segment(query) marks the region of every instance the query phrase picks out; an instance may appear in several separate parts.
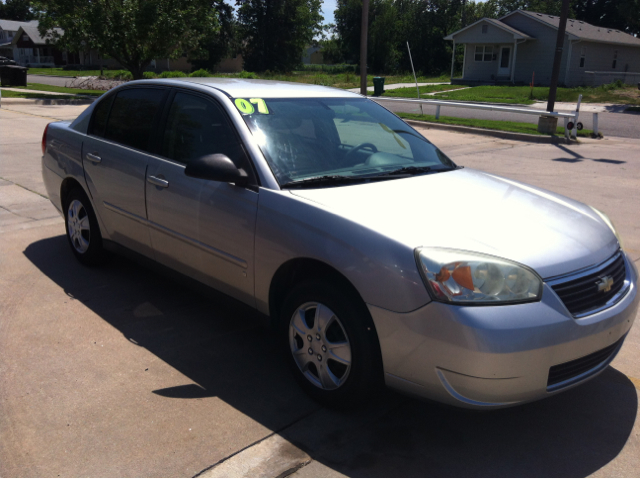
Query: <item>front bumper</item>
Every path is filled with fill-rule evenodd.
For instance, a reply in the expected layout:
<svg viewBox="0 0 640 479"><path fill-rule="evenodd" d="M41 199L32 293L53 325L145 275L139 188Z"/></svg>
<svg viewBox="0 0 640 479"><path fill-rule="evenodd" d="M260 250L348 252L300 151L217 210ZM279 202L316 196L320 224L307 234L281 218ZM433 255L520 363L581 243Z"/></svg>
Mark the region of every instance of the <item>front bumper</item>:
<svg viewBox="0 0 640 479"><path fill-rule="evenodd" d="M435 302L409 313L398 313L368 305L379 336L387 386L404 392L458 406L472 408L491 408L508 406L544 398L584 382L598 374L612 361L635 318L640 297L637 293L637 270L625 255L627 276L630 286L626 293L616 304L605 310L577 319L572 317L554 291L545 283L541 302L498 306L456 306ZM612 353L584 374L548 387L550 368L591 354L612 346Z"/></svg>

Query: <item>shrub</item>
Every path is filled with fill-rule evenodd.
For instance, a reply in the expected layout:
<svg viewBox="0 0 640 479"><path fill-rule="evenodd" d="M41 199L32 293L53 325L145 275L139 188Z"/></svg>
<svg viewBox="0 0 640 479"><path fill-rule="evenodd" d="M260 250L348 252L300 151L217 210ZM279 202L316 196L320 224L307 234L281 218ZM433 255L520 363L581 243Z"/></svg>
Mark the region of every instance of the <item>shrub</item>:
<svg viewBox="0 0 640 479"><path fill-rule="evenodd" d="M340 73L356 73L357 65L347 64L328 65L320 64L304 64L302 67L302 71L309 72L317 72Z"/></svg>
<svg viewBox="0 0 640 479"><path fill-rule="evenodd" d="M157 78L157 76L155 72L147 71L143 73L143 78L146 79L152 79Z"/></svg>
<svg viewBox="0 0 640 479"><path fill-rule="evenodd" d="M204 69L200 69L193 72L188 76L191 77L209 77L213 76L208 70Z"/></svg>
<svg viewBox="0 0 640 479"><path fill-rule="evenodd" d="M178 78L187 77L187 76L184 72L180 71L163 71L159 76L159 78Z"/></svg>
<svg viewBox="0 0 640 479"><path fill-rule="evenodd" d="M252 72L248 72L243 70L239 73L238 78L253 79L257 79L259 78L257 74Z"/></svg>
<svg viewBox="0 0 640 479"><path fill-rule="evenodd" d="M118 80L121 81L128 81L133 79L131 72L124 70L116 70L114 71L105 71L104 73L104 77L110 79Z"/></svg>

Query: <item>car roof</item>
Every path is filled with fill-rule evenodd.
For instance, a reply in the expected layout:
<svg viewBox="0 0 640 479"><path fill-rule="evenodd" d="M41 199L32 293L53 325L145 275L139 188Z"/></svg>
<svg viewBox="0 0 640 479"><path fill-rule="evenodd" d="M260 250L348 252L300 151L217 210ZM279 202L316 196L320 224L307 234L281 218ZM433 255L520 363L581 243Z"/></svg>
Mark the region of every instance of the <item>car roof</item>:
<svg viewBox="0 0 640 479"><path fill-rule="evenodd" d="M325 98L330 97L357 98L362 97L358 94L337 88L315 85L283 81L246 79L240 78L192 78L177 78L140 81L146 83L154 83L171 84L175 86L185 86L184 83L192 83L217 89L225 93L232 98Z"/></svg>

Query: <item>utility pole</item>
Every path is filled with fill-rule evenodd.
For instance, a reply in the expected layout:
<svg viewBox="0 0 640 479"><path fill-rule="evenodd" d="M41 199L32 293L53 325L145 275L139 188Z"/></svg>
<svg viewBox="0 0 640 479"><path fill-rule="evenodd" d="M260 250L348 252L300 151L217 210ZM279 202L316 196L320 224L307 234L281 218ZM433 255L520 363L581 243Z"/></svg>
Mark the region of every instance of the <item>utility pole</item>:
<svg viewBox="0 0 640 479"><path fill-rule="evenodd" d="M368 30L368 22L369 0L363 0L361 32L360 59L361 93L363 95L367 95L367 52Z"/></svg>
<svg viewBox="0 0 640 479"><path fill-rule="evenodd" d="M563 51L563 46L569 7L569 0L563 0L560 20L558 28L556 46L551 79L547 107L547 112L553 112L555 105L557 86L560 70L561 59ZM538 123L538 132L555 134L557 125L557 117L541 116Z"/></svg>
<svg viewBox="0 0 640 479"><path fill-rule="evenodd" d="M466 27L466 0L462 0L462 9L461 18L462 28Z"/></svg>
<svg viewBox="0 0 640 479"><path fill-rule="evenodd" d="M560 20L558 32L553 67L548 99L547 112L553 112L555 104L557 90L557 86L560 69L561 59L563 51L563 46L569 7L569 0L563 0Z"/></svg>

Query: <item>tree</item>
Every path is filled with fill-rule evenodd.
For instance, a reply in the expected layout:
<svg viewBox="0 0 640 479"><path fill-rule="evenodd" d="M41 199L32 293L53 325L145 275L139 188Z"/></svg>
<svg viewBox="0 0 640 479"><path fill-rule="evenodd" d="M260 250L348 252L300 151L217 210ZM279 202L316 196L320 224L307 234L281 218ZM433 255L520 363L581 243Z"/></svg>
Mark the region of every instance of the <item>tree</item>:
<svg viewBox="0 0 640 479"><path fill-rule="evenodd" d="M155 58L177 57L196 48L200 40L220 29L214 2L208 0L33 0L33 6L39 13L41 35L49 34L59 47L74 51L96 49L116 60L132 73L134 79L141 79L145 70ZM53 29L60 26L64 32Z"/></svg>
<svg viewBox="0 0 640 479"><path fill-rule="evenodd" d="M245 68L250 71L263 71L267 70L284 71L290 71L301 63L304 48L314 42L314 37L322 32L321 22L323 18L320 12L321 0L238 0L238 18L240 37L244 39L243 54L245 62Z"/></svg>
<svg viewBox="0 0 640 479"><path fill-rule="evenodd" d="M233 13L233 8L222 0L214 0L215 4L214 8L216 12L219 24L219 29L212 30L200 40L198 47L189 55L189 59L195 69L204 69L213 70L220 61L229 56L235 56L240 50L241 46L238 40L238 25Z"/></svg>
<svg viewBox="0 0 640 479"><path fill-rule="evenodd" d="M35 18L35 16L31 9L30 0L6 0L4 4L0 2L0 19L19 21L29 21Z"/></svg>
<svg viewBox="0 0 640 479"><path fill-rule="evenodd" d="M344 59L341 42L337 32L335 24L329 24L322 27L323 31L321 40L318 42L322 52L324 63L333 64L337 64L344 63Z"/></svg>

